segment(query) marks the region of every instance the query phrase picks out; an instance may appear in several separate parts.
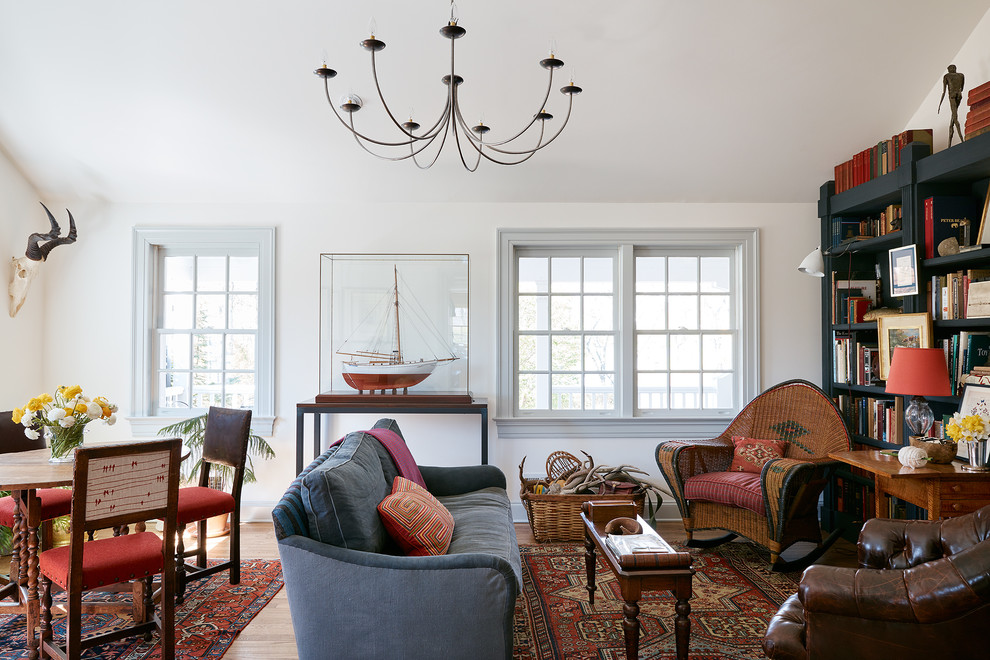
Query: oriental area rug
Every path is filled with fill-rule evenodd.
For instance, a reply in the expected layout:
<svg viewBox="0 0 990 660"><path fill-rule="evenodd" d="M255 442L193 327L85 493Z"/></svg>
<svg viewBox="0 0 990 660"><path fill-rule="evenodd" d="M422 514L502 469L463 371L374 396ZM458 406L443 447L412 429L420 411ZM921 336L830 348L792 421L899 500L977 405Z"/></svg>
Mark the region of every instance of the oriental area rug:
<svg viewBox="0 0 990 660"><path fill-rule="evenodd" d="M223 572L188 583L184 603L176 607L175 620L177 634L175 656L179 660L189 660L201 658L220 658L233 642L235 638L283 586L280 562L273 560L241 560L240 583L231 586L227 573ZM161 657L158 635L154 634L151 642L145 642L138 636L86 649L84 657L105 660L141 660ZM21 615L0 615L0 660L26 659L25 617ZM106 631L131 624L130 618L125 615L83 613L83 636ZM84 601L131 598L127 596L87 592ZM55 638L64 639L64 615L53 619Z"/></svg>
<svg viewBox="0 0 990 660"><path fill-rule="evenodd" d="M622 618L622 601L615 578L599 556L596 572L596 592L594 609L588 603L583 544L545 544L521 546L524 587L517 602L514 620L514 660L621 660L625 658ZM746 659L765 658L760 645L768 623L782 602L795 592L802 573L773 573L766 557L760 555L749 543L728 543L712 549L691 549L695 571L691 601L689 660ZM640 659L675 659L674 600L669 592L645 592L640 603ZM684 547L673 543L679 551Z"/></svg>

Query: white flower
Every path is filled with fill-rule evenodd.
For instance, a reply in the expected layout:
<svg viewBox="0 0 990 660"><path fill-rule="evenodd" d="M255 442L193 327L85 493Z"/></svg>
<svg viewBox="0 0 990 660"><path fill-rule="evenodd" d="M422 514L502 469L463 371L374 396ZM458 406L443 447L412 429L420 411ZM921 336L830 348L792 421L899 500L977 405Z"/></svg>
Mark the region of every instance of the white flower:
<svg viewBox="0 0 990 660"><path fill-rule="evenodd" d="M108 406L112 413L116 413L118 410L118 406L115 404L109 404L109 406Z"/></svg>
<svg viewBox="0 0 990 660"><path fill-rule="evenodd" d="M36 430L32 428L25 428L25 436L32 440L36 440L40 437L40 433Z"/></svg>
<svg viewBox="0 0 990 660"><path fill-rule="evenodd" d="M36 411L26 411L22 417L21 422L23 426L28 427L32 426L32 424L36 416Z"/></svg>
<svg viewBox="0 0 990 660"><path fill-rule="evenodd" d="M87 404L87 409L86 413L90 418L95 420L101 418L103 413L102 407L97 403L91 402Z"/></svg>
<svg viewBox="0 0 990 660"><path fill-rule="evenodd" d="M107 425L110 426L114 425L116 421L116 417L115 414L112 414L105 420Z"/></svg>
<svg viewBox="0 0 990 660"><path fill-rule="evenodd" d="M57 407L48 412L47 416L49 421L56 422L62 419L66 416L65 410L61 407Z"/></svg>
<svg viewBox="0 0 990 660"><path fill-rule="evenodd" d="M69 428L73 426L76 422L76 418L70 415L66 416L59 420L58 424L64 428Z"/></svg>

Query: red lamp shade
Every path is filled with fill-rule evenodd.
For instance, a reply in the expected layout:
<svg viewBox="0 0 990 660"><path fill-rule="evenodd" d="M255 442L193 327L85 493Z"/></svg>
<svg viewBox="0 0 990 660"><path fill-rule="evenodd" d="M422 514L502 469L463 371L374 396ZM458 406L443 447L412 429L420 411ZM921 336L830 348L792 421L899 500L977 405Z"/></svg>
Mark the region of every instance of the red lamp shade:
<svg viewBox="0 0 990 660"><path fill-rule="evenodd" d="M886 393L919 396L950 396L951 393L944 352L937 348L921 348L895 347L892 357L886 387Z"/></svg>

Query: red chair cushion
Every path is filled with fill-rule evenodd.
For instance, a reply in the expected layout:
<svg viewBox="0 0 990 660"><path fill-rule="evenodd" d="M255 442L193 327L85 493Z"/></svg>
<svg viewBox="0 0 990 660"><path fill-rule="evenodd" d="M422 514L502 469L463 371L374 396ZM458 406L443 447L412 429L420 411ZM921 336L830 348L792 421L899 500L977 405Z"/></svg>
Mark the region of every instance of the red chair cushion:
<svg viewBox="0 0 990 660"><path fill-rule="evenodd" d="M137 579L160 573L163 569L163 550L162 539L152 532L142 532L85 542L83 546L82 577L82 589L88 589ZM71 559L71 544L42 552L39 557L40 572L62 588L67 589L69 566Z"/></svg>
<svg viewBox="0 0 990 660"><path fill-rule="evenodd" d="M760 474L765 463L771 460L782 458L788 442L784 440L755 439L742 436L733 436L734 450L733 460L728 471L735 472L748 472Z"/></svg>
<svg viewBox="0 0 990 660"><path fill-rule="evenodd" d="M41 502L41 520L48 520L71 514L72 490L51 488L49 489L38 489L37 493ZM15 502L12 496L0 498L0 525L13 528Z"/></svg>
<svg viewBox="0 0 990 660"><path fill-rule="evenodd" d="M231 494L210 488L196 486L180 488L178 492L177 519L177 525L184 525L215 516L232 512L235 507L235 500Z"/></svg>
<svg viewBox="0 0 990 660"><path fill-rule="evenodd" d="M684 494L686 499L711 502L748 509L763 517L767 515L761 485L760 475L747 472L709 472L688 478L684 483Z"/></svg>

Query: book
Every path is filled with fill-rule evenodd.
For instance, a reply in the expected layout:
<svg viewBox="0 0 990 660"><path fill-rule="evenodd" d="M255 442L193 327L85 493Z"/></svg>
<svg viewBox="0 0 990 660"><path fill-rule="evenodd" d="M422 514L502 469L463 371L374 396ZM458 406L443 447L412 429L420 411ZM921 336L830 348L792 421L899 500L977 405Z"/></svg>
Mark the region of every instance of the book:
<svg viewBox="0 0 990 660"><path fill-rule="evenodd" d="M968 295L966 310L966 318L979 318L990 317L990 281L985 280L975 281L971 280L969 284Z"/></svg>
<svg viewBox="0 0 990 660"><path fill-rule="evenodd" d="M862 296L852 296L847 299L847 323L862 323L864 315L873 307L873 302L870 298Z"/></svg>
<svg viewBox="0 0 990 660"><path fill-rule="evenodd" d="M977 208L976 200L970 196L934 196L924 199L925 223L925 258L930 259L935 256L938 244L950 237L955 237L961 246L968 245L971 227L978 226L982 209Z"/></svg>
<svg viewBox="0 0 990 660"><path fill-rule="evenodd" d="M606 538L606 543L613 552L619 557L636 554L659 553L672 553L676 551L661 537L654 533L643 533L626 535L608 534Z"/></svg>
<svg viewBox="0 0 990 660"><path fill-rule="evenodd" d="M990 81L970 89L968 93L967 103L970 107L984 100L990 99Z"/></svg>

